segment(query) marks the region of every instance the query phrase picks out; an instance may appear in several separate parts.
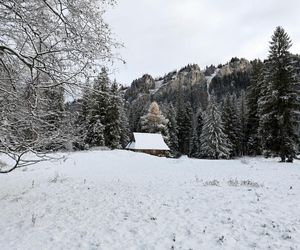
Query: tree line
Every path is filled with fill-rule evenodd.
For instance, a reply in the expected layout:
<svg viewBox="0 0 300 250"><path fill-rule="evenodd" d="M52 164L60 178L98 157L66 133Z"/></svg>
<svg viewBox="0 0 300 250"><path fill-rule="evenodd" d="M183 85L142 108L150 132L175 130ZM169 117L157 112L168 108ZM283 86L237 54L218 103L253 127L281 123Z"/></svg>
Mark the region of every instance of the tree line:
<svg viewBox="0 0 300 250"><path fill-rule="evenodd" d="M104 146L114 149L123 148L129 143L130 138L130 134L128 120L126 113L120 86L116 81L111 82L108 76L107 68L102 68L100 73L94 81L91 87L88 87L84 90L82 99L79 102L80 109L75 112L76 116L74 120L75 133L76 135L74 143L75 148L80 149L87 149L91 147Z"/></svg>
<svg viewBox="0 0 300 250"><path fill-rule="evenodd" d="M276 156L280 157L282 162L292 162L296 155L299 145L299 114L300 109L299 100L300 96L299 75L295 62L296 57L289 52L291 45L291 40L282 27L277 27L272 37L269 56L264 62L255 59L252 63L253 67L250 85L246 91L242 91L238 96L228 94L219 100L213 93L209 96L208 105L205 111L200 109L194 113L190 104L183 101L181 85L179 86L175 103L175 107L171 104L162 104L161 112L156 102L151 104L147 115L142 118L136 130L147 132L161 132L172 151L174 155L185 154L192 157L216 159L223 158L229 158L247 155L256 156L254 155Z"/></svg>
<svg viewBox="0 0 300 250"><path fill-rule="evenodd" d="M36 162L36 160L20 160L26 152L32 152L39 154L51 151L76 149L81 150L93 147L125 148L131 137L131 133L138 131L153 133L160 132L171 149L170 156L188 155L195 158L226 159L247 155L279 156L282 161L292 162L295 157L299 143L299 89L299 72L297 75L295 64L295 56L290 53L291 40L283 28L277 27L271 39L269 57L264 61L256 60L252 62L251 83L247 90L237 94L228 94L222 99L210 92L207 108L194 110L189 102L184 101L182 86L178 86L175 102L158 105L155 101L151 104L148 111L144 112L145 106L136 103L137 114L132 114L128 111L122 86L115 81L110 80L108 71L104 66L91 84L88 80L83 86L82 97L72 102L65 103L65 95L72 83L71 78L68 84L59 83L54 84L51 74L45 74L39 67L27 77L27 72L20 74L6 58L2 56L0 62L1 87L0 100L0 150L17 162L9 171L19 166L25 166ZM16 84L21 81L20 76L27 80L22 84ZM133 128L130 123L136 124Z"/></svg>

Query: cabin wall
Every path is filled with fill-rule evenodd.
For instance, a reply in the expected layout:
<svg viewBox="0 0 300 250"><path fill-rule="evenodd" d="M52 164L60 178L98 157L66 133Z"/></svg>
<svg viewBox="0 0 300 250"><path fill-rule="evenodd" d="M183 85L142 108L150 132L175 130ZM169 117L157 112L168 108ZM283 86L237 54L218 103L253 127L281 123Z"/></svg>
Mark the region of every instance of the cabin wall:
<svg viewBox="0 0 300 250"><path fill-rule="evenodd" d="M129 149L132 151L136 152L140 152L156 156L161 157L162 157L166 156L168 151L162 150L143 150Z"/></svg>

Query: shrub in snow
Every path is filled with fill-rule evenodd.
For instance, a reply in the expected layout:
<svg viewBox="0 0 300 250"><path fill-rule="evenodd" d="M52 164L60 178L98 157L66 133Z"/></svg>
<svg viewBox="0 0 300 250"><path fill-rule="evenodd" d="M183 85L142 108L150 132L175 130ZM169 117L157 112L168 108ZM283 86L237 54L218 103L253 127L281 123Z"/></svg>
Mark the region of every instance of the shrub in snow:
<svg viewBox="0 0 300 250"><path fill-rule="evenodd" d="M218 238L217 242L220 244L223 244L225 240L225 238L222 234L222 236Z"/></svg>
<svg viewBox="0 0 300 250"><path fill-rule="evenodd" d="M64 178L61 176L56 172L54 176L51 178L49 178L49 182L52 183L57 183L58 182L62 183L67 179L65 178Z"/></svg>
<svg viewBox="0 0 300 250"><path fill-rule="evenodd" d="M244 180L240 182L240 185L243 186L251 187L256 188L263 186L262 184L257 184L259 183L249 180Z"/></svg>
<svg viewBox="0 0 300 250"><path fill-rule="evenodd" d="M205 185L203 186L220 186L220 182L218 180L214 179L215 180L207 181L203 184Z"/></svg>
<svg viewBox="0 0 300 250"><path fill-rule="evenodd" d="M236 186L234 187L239 186L239 181L236 179L231 179L227 182L229 186Z"/></svg>
<svg viewBox="0 0 300 250"><path fill-rule="evenodd" d="M250 163L249 162L247 159L243 158L241 159L241 163L246 165Z"/></svg>
<svg viewBox="0 0 300 250"><path fill-rule="evenodd" d="M36 216L33 212L31 220L32 222L32 226L35 226L36 220Z"/></svg>
<svg viewBox="0 0 300 250"><path fill-rule="evenodd" d="M263 187L263 184L260 184L251 180L244 180L238 181L236 177L235 179L230 179L227 183L228 185L233 187L242 186L250 187L255 188Z"/></svg>

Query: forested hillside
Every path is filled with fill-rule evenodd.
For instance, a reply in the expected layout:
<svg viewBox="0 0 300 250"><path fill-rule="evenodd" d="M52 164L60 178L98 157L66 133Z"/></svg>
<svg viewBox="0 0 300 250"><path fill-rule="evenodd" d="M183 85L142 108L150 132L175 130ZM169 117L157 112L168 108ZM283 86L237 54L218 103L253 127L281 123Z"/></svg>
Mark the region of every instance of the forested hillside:
<svg viewBox="0 0 300 250"><path fill-rule="evenodd" d="M269 57L263 61L257 60L249 61L243 58L232 58L229 62L217 66L211 65L202 70L197 64L191 64L160 77L155 78L147 74L136 80L128 87L120 86L119 91L114 93L108 87L100 89L109 97L117 95L120 101L118 109L120 114L126 114L121 117L115 116L124 132L114 132L113 135L122 134L124 139L113 146L105 140L95 144L89 143L88 146L105 145L115 149L127 144L124 142L130 138L132 132L162 133L172 151L170 157L183 154L198 158L229 158L246 155L281 156L283 161L292 161L298 149L299 125L299 100L300 56L288 53L291 42L288 36L282 28L278 27L272 38ZM82 113L89 112L94 109L87 104L96 100L85 95L82 100ZM117 84L110 81L104 68L97 80L93 83L94 89L101 77L107 86ZM156 116L152 125L146 120L147 115ZM103 107L105 111L112 110L109 105L101 104L97 112ZM101 120L105 122L110 119L111 111ZM101 126L96 125L101 131ZM89 131L89 126L84 131ZM83 127L79 122L79 128ZM112 126L108 124L104 126Z"/></svg>
<svg viewBox="0 0 300 250"><path fill-rule="evenodd" d="M230 158L248 155L280 156L282 160L292 162L299 149L299 101L300 57L289 52L291 40L283 28L277 27L271 39L268 58L264 60L257 59L252 61L235 57L225 64L207 66L203 70L196 64L191 64L160 77L155 78L147 74L132 82L131 86L125 86L109 78L109 69L104 67L92 81L85 82L81 88L81 96L73 101L66 102L68 86L73 83L50 85L51 79L39 71L36 80L46 85L33 90L31 85L16 89L9 81L10 74L17 72L7 71L7 64L0 64L0 72L3 80L0 87L6 91L1 92L0 106L1 110L1 146L6 153L20 165L21 156L28 151L39 153L61 150L84 150L93 147L105 146L112 149L125 148L132 137L132 132L162 133L171 150L169 157L175 157L183 154L197 158ZM18 123L18 129L11 125ZM151 115L152 119L147 120Z"/></svg>

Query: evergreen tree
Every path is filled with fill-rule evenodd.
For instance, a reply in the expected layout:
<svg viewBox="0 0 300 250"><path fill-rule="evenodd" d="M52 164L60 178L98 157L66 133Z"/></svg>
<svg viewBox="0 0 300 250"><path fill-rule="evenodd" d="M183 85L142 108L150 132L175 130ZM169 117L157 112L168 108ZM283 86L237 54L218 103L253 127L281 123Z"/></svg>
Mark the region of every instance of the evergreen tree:
<svg viewBox="0 0 300 250"><path fill-rule="evenodd" d="M237 131L239 135L239 139L240 143L239 142L240 148L240 153L241 155L245 155L247 151L247 136L246 132L247 130L248 110L247 104L245 91L243 90L242 90L238 99L233 101L238 104L237 109L236 108L238 115L238 125L239 127Z"/></svg>
<svg viewBox="0 0 300 250"><path fill-rule="evenodd" d="M193 131L192 142L191 152L190 154L192 157L199 158L201 157L201 137L203 126L203 115L201 110L200 108L196 115L194 124L195 123Z"/></svg>
<svg viewBox="0 0 300 250"><path fill-rule="evenodd" d="M211 97L207 108L204 115L202 132L200 137L201 143L201 154L203 157L212 159L229 158L230 156L230 150L231 146L225 133L224 134L224 129L219 109L213 97Z"/></svg>
<svg viewBox="0 0 300 250"><path fill-rule="evenodd" d="M129 111L128 109L129 116L129 120L130 130L135 132L137 131L141 131L141 117L147 112L147 108L151 103L149 99L151 99L146 95L142 95L142 96L133 101L129 106Z"/></svg>
<svg viewBox="0 0 300 250"><path fill-rule="evenodd" d="M112 149L124 147L128 144L130 135L128 119L125 113L124 102L123 98L120 93L119 86L115 80L111 85L105 68L102 70L98 77L96 78L92 89L88 88L85 89L82 98L76 106L80 107L78 116L75 123L75 127L76 139L75 144L77 148L82 149L92 146L106 146L112 148Z"/></svg>
<svg viewBox="0 0 300 250"><path fill-rule="evenodd" d="M262 95L259 100L259 106L260 122L259 131L262 142L263 150L266 155L272 154L280 156L282 161L286 161L292 162L295 155L295 146L298 141L299 136L296 132L297 120L296 114L300 108L298 96L299 96L298 85L292 64L292 59L289 50L292 44L290 38L282 27L277 27L270 43L270 49L268 58L263 72L264 76L262 86Z"/></svg>
<svg viewBox="0 0 300 250"><path fill-rule="evenodd" d="M107 116L109 104L110 90L110 82L106 68L102 68L100 73L94 82L93 90L88 93L85 97L86 105L85 109L87 109L86 120L86 125L88 129L86 138L86 142L91 146L103 146L102 141L102 137L101 132L103 128L104 144L105 146L110 139L109 136L109 128L110 127L106 126L108 121ZM99 139L95 138L95 136L99 136ZM95 130L97 132L95 135ZM96 144L99 142L101 144Z"/></svg>
<svg viewBox="0 0 300 250"><path fill-rule="evenodd" d="M123 100L120 111L121 130L121 132L120 143L123 149L124 148L128 145L128 144L130 141L130 131L128 118L126 114L125 109L124 101Z"/></svg>
<svg viewBox="0 0 300 250"><path fill-rule="evenodd" d="M122 134L121 127L121 115L122 101L118 91L118 85L116 81L114 81L111 86L110 93L105 121L106 121L105 128L105 145L113 149L120 148L121 148L121 132Z"/></svg>
<svg viewBox="0 0 300 250"><path fill-rule="evenodd" d="M194 117L192 106L190 102L188 102L186 103L186 107L185 118L186 124L187 125L183 126L187 128L185 129L188 133L188 138L186 140L188 143L188 149L187 147L188 156L190 156L192 146L193 128L194 128L193 123L193 115Z"/></svg>
<svg viewBox="0 0 300 250"><path fill-rule="evenodd" d="M249 110L248 118L246 128L246 135L247 153L251 155L257 155L261 154L261 147L258 130L259 126L258 102L261 95L261 89L263 66L265 65L259 60L254 60L252 63L253 68L251 76L250 85L248 88L246 97L247 101L247 105Z"/></svg>
<svg viewBox="0 0 300 250"><path fill-rule="evenodd" d="M227 95L224 100L223 102L222 115L222 120L224 128L224 132L228 138L229 141L232 146L230 149L230 153L231 157L238 156L240 155L241 148L240 133L240 125L238 119L238 114L236 106L236 100L233 96Z"/></svg>
<svg viewBox="0 0 300 250"><path fill-rule="evenodd" d="M78 149L82 150L88 148L91 142L92 136L91 137L92 134L89 129L89 115L92 101L91 96L91 90L90 85L91 84L87 83L87 87L83 90L82 97L82 98L77 101L73 102L74 110L73 112L76 114L74 125L74 134L75 136L74 141L74 145L76 149Z"/></svg>
<svg viewBox="0 0 300 250"><path fill-rule="evenodd" d="M104 131L104 127L99 118L100 117L94 117L95 121L93 124L92 122L88 128L88 130L90 134L93 134L93 138L92 136L90 140L90 145L93 146L104 146L105 144Z"/></svg>
<svg viewBox="0 0 300 250"><path fill-rule="evenodd" d="M189 155L190 151L190 143L192 135L192 110L190 102L186 104L183 99L183 97L182 88L180 84L177 97L177 108L176 112L178 131L178 135L179 151L183 154Z"/></svg>
<svg viewBox="0 0 300 250"><path fill-rule="evenodd" d="M178 132L178 128L176 118L176 112L172 104L171 104L167 107L165 115L168 121L167 126L167 127L169 134L169 140L166 142L170 148L172 152L176 153L179 151L178 136L177 138Z"/></svg>

